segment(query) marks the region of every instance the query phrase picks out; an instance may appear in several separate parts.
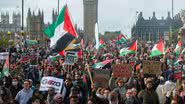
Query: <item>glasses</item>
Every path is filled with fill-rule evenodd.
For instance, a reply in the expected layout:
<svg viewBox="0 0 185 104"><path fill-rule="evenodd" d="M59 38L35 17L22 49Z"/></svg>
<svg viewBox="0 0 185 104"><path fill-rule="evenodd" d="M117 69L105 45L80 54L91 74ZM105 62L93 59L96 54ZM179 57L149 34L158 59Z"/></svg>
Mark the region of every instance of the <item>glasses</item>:
<svg viewBox="0 0 185 104"><path fill-rule="evenodd" d="M128 92L125 94L132 94L132 92Z"/></svg>

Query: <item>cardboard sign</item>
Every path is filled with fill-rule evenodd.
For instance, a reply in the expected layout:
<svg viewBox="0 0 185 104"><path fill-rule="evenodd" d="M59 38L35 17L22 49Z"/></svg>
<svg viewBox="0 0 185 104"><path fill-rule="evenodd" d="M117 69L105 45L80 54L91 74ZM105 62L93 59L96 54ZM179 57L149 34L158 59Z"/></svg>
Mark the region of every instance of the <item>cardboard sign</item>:
<svg viewBox="0 0 185 104"><path fill-rule="evenodd" d="M43 77L41 81L40 89L38 90L43 91L49 91L47 90L51 87L54 88L56 93L60 93L61 91L61 89L63 85L63 79L61 79L53 77Z"/></svg>
<svg viewBox="0 0 185 104"><path fill-rule="evenodd" d="M115 64L114 66L113 64L113 69L114 77L128 77L126 78L131 77L132 73L132 66L133 68L132 64Z"/></svg>
<svg viewBox="0 0 185 104"><path fill-rule="evenodd" d="M146 74L160 74L161 72L161 62L157 61L143 61L143 73Z"/></svg>
<svg viewBox="0 0 185 104"><path fill-rule="evenodd" d="M74 65L76 59L74 58L77 56L70 54L68 54L65 59L65 64L68 65Z"/></svg>
<svg viewBox="0 0 185 104"><path fill-rule="evenodd" d="M4 60L9 57L9 53L7 52L0 52L0 60Z"/></svg>
<svg viewBox="0 0 185 104"><path fill-rule="evenodd" d="M180 71L176 71L173 76L174 76L174 79L181 79L183 74L184 73Z"/></svg>
<svg viewBox="0 0 185 104"><path fill-rule="evenodd" d="M102 87L106 88L108 85L108 84L110 77L111 71L110 70L100 69L95 69L94 71L94 75L93 80L95 84L95 86L96 88L101 87Z"/></svg>

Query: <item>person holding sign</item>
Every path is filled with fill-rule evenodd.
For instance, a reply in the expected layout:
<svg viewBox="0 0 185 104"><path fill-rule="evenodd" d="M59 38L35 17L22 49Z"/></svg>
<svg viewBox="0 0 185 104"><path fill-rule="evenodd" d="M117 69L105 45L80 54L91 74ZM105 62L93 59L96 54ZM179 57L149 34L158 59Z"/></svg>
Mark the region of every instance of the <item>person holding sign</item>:
<svg viewBox="0 0 185 104"><path fill-rule="evenodd" d="M153 80L147 79L145 84L146 86L147 87L143 90L142 90L138 93L138 97L142 103L143 104L159 104L159 101L158 94L154 91L152 81Z"/></svg>
<svg viewBox="0 0 185 104"><path fill-rule="evenodd" d="M124 80L122 78L118 78L116 82L117 86L115 89L112 90L116 92L119 94L119 99L124 99L125 97L126 89L124 84Z"/></svg>

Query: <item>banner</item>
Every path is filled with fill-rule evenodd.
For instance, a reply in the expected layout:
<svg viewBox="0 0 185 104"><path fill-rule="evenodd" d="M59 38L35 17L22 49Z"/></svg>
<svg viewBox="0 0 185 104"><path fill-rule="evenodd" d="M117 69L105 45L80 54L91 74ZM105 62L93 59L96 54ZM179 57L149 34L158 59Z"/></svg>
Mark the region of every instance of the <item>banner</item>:
<svg viewBox="0 0 185 104"><path fill-rule="evenodd" d="M56 93L60 93L61 91L61 89L63 85L63 79L52 77L43 77L41 81L40 88L39 90L42 91L49 91L47 90L51 87L54 88Z"/></svg>
<svg viewBox="0 0 185 104"><path fill-rule="evenodd" d="M94 71L93 69L94 75L93 80L95 84L95 86L96 88L101 87L102 87L106 88L108 85L111 74L111 71L110 70L100 69L95 69Z"/></svg>
<svg viewBox="0 0 185 104"><path fill-rule="evenodd" d="M161 72L161 62L157 61L143 61L143 73L146 74L160 74Z"/></svg>
<svg viewBox="0 0 185 104"><path fill-rule="evenodd" d="M113 69L114 77L118 77L116 78L121 77L127 77L127 78L131 77L132 73L132 69L133 65L131 64L115 64L114 66L113 64Z"/></svg>
<svg viewBox="0 0 185 104"><path fill-rule="evenodd" d="M0 52L0 60L4 60L9 57L9 53L7 52Z"/></svg>
<svg viewBox="0 0 185 104"><path fill-rule="evenodd" d="M26 41L25 41L27 45L37 45L38 43L38 41L36 40L32 40L26 39Z"/></svg>

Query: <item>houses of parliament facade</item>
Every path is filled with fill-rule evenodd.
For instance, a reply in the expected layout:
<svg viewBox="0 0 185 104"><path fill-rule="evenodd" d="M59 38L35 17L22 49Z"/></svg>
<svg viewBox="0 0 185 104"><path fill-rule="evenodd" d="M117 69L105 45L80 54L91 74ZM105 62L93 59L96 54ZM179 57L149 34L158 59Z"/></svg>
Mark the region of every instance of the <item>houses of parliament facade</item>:
<svg viewBox="0 0 185 104"><path fill-rule="evenodd" d="M46 27L50 25L48 22L48 24L44 24L44 12L39 10L38 9L38 13L36 15L35 11L31 11L31 9L28 9L26 20L26 26L24 28L24 33L25 33L27 38L32 39L42 39L44 36L43 31ZM12 17L12 21L14 22L10 23L10 14L8 12L4 13L2 11L1 15L0 28L0 33L5 35L9 32L11 32L11 39L15 39L16 37L15 38L15 33L19 34L20 36L21 32L21 15L20 13L16 13L14 12ZM53 9L52 14L52 21L53 23L56 19L58 15L57 11L54 11Z"/></svg>

